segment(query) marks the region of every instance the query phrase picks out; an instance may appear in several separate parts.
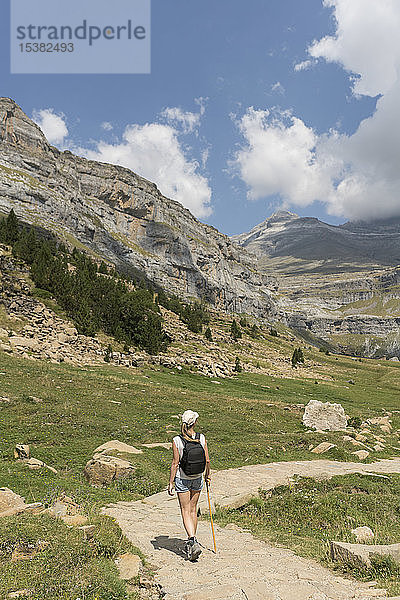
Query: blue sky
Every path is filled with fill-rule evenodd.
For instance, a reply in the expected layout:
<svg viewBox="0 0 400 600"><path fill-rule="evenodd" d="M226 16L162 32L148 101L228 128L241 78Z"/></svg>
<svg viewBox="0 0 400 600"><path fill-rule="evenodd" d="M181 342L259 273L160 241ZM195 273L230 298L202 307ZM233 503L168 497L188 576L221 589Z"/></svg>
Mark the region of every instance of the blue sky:
<svg viewBox="0 0 400 600"><path fill-rule="evenodd" d="M46 130L53 144L98 159L122 163L157 183L165 194L178 199L203 220L229 235L247 231L282 206L303 215L311 215L336 224L351 218L399 217L399 180L394 168L390 170L378 150L368 154L365 149L384 145L379 136L394 115L398 81L390 68L399 64L396 27L399 11L394 0L352 0L353 15L347 12L348 0L211 0L152 0L152 71L150 75L9 75L9 18L1 20L0 95L11 97ZM388 129L391 147L398 162L398 135ZM375 45L386 39L381 55ZM363 8L372 10L367 20ZM367 180L374 171L374 182Z"/></svg>

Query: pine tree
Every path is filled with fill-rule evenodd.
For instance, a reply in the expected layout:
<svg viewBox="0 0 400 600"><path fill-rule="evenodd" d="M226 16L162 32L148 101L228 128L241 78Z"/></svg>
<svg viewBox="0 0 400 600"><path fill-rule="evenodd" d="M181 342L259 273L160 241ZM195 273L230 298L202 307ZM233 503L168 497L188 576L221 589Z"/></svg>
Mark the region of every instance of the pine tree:
<svg viewBox="0 0 400 600"><path fill-rule="evenodd" d="M241 338L242 338L242 333L235 319L234 319L231 325L231 329L230 330L232 339L236 341Z"/></svg>
<svg viewBox="0 0 400 600"><path fill-rule="evenodd" d="M212 333L210 327L207 327L204 334L205 338L209 341L213 341Z"/></svg>
<svg viewBox="0 0 400 600"><path fill-rule="evenodd" d="M238 372L242 372L242 368L239 357L237 356L236 355L235 362L234 371L240 373Z"/></svg>

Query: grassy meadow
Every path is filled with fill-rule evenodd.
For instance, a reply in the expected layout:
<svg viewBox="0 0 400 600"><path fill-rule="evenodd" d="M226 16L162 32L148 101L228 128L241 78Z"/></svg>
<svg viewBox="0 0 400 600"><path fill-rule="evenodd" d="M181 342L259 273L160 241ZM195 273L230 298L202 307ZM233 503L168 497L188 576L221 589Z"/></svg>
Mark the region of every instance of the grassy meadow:
<svg viewBox="0 0 400 600"><path fill-rule="evenodd" d="M40 501L49 506L64 491L79 504L91 523L97 523L95 540L92 545L84 544L76 531L47 516L8 517L0 520L0 598L6 598L8 593L32 585L32 569L41 576L35 579L34 599L97 600L123 600L136 597L119 579L112 559L129 546L116 525L98 514L100 507L111 502L137 499L163 489L168 483L170 452L163 448L143 449L143 454L128 457L137 466L135 478L99 490L90 486L83 477L83 468L97 446L109 440L117 439L140 448L143 443L170 441L179 429L179 415L188 407L200 413L200 429L207 435L213 470L281 460L318 459L308 448L328 439L338 446L322 456L339 460L358 460L351 453L355 447L342 440L343 433L308 433L302 423L303 406L312 398L341 403L349 416L372 417L392 413L393 434L388 435L385 450L371 454L369 460L400 454L397 430L400 426L398 403L400 383L400 365L386 361L356 361L346 357L327 356L314 350L306 352L306 359L317 361L332 377L332 381L316 381L308 378L287 379L243 372L232 378L212 379L189 371L159 367L130 369L109 365L79 368L69 365L23 359L0 352L0 486L10 488L30 502ZM50 546L30 561L10 561L10 550L17 541L51 539ZM45 469L32 471L12 457L16 443L30 444L32 456L57 469L57 475ZM255 532L304 552L281 522L279 535L263 524L261 519L251 525ZM319 556L324 541L318 538L307 542L306 546L310 555ZM64 576L58 576L59 569L51 570L59 554ZM239 512L228 520L247 518ZM287 498L281 490L283 505Z"/></svg>

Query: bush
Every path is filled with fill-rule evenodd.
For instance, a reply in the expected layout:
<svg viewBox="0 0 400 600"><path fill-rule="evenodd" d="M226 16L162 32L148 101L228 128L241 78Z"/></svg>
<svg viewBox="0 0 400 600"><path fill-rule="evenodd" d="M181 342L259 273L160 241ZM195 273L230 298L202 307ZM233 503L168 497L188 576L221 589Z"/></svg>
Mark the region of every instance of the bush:
<svg viewBox="0 0 400 600"><path fill-rule="evenodd" d="M233 340L237 341L238 339L242 338L242 333L236 321L237 320L233 320L230 330L231 336L233 339Z"/></svg>
<svg viewBox="0 0 400 600"><path fill-rule="evenodd" d="M237 356L236 355L235 362L234 371L240 373L238 372L242 372L242 368L239 357Z"/></svg>
<svg viewBox="0 0 400 600"><path fill-rule="evenodd" d="M362 419L358 416L356 416L350 418L347 423L348 426L357 429L361 428L362 423Z"/></svg>
<svg viewBox="0 0 400 600"><path fill-rule="evenodd" d="M210 327L207 327L204 334L206 339L209 341L213 341L212 333Z"/></svg>

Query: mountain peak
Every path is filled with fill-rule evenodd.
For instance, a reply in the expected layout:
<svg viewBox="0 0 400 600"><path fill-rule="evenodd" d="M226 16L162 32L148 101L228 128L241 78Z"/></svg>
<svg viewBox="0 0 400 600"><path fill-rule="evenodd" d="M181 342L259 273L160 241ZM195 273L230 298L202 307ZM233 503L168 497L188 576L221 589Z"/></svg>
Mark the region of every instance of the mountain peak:
<svg viewBox="0 0 400 600"><path fill-rule="evenodd" d="M300 218L299 217L298 215L292 212L284 210L280 210L276 211L269 217L263 222L267 222L271 223L275 222L287 222L296 219Z"/></svg>
<svg viewBox="0 0 400 600"><path fill-rule="evenodd" d="M0 97L0 141L6 145L24 147L29 147L34 150L39 149L48 149L49 145L43 133L37 124L35 123L26 115L15 101L6 97Z"/></svg>

